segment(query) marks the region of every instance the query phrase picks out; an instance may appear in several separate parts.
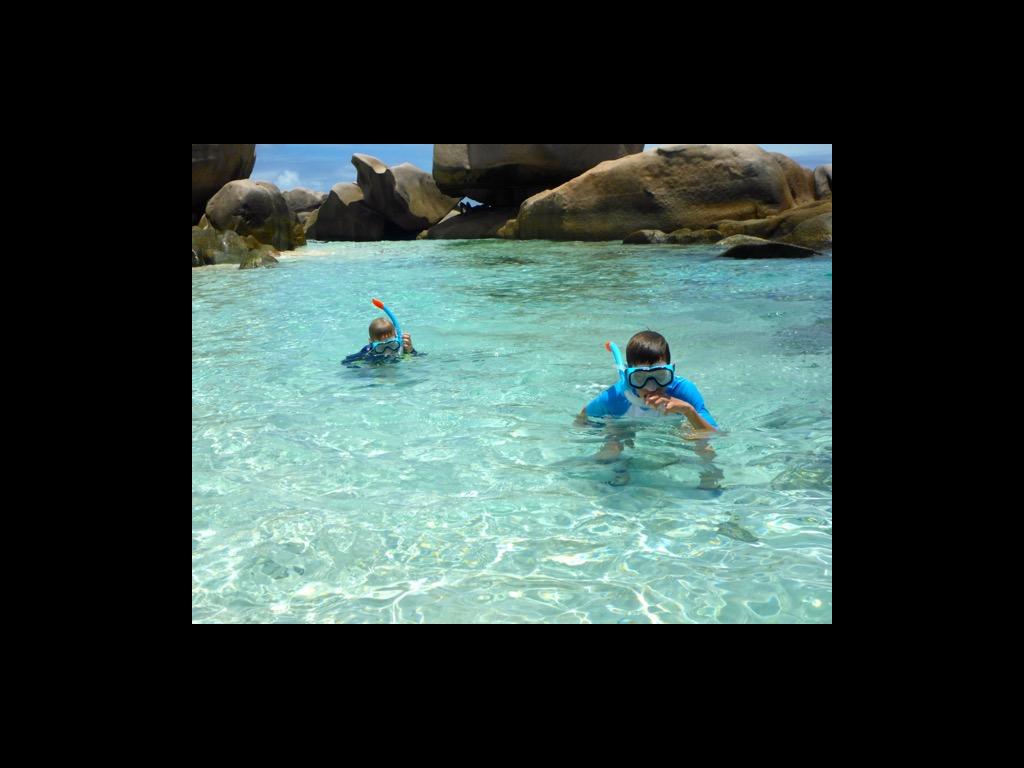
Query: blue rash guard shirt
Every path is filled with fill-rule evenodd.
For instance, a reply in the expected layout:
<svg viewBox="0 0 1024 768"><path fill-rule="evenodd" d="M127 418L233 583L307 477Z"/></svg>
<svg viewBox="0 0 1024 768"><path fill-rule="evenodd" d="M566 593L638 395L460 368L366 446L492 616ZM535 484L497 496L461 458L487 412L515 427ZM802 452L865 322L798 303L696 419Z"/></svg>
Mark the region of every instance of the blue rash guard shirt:
<svg viewBox="0 0 1024 768"><path fill-rule="evenodd" d="M611 416L635 418L645 418L677 414L663 414L658 409L644 407L637 397L635 402L626 396L626 383L621 379L586 405L586 414L591 417ZM664 395L682 400L692 405L698 414L717 429L718 425L707 409L702 396L695 385L687 379L676 378L670 385L663 390ZM636 396L630 390L630 395Z"/></svg>

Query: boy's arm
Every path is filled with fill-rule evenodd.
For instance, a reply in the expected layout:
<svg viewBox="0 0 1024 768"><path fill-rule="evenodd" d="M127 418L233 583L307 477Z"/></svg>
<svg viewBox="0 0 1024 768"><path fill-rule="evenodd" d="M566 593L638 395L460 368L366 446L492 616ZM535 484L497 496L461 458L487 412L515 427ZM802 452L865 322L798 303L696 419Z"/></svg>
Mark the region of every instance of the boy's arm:
<svg viewBox="0 0 1024 768"><path fill-rule="evenodd" d="M610 389L603 392L587 404L576 418L576 424L585 424L588 416L598 418L608 414L608 402Z"/></svg>
<svg viewBox="0 0 1024 768"><path fill-rule="evenodd" d="M696 387L691 384L688 384L675 393L688 399L664 395L651 395L646 398L646 402L649 406L659 408L670 413L677 413L685 416L691 425L696 429L717 432L717 427L708 420L702 413L708 413L702 397Z"/></svg>
<svg viewBox="0 0 1024 768"><path fill-rule="evenodd" d="M362 348L359 352L349 355L342 361L342 364L346 364L360 360L364 358L367 352L371 347L368 345Z"/></svg>
<svg viewBox="0 0 1024 768"><path fill-rule="evenodd" d="M695 428L714 431L718 430L717 425L706 407L703 397L695 385L691 381L686 381L681 388L680 394L686 404L691 406L685 414L688 420Z"/></svg>
<svg viewBox="0 0 1024 768"><path fill-rule="evenodd" d="M402 336L403 347L403 351L406 353L417 354L413 347L411 337L409 333L403 333Z"/></svg>
<svg viewBox="0 0 1024 768"><path fill-rule="evenodd" d="M668 413L675 413L684 415L695 428L703 430L716 431L718 429L700 415L695 407L686 401L677 398L655 395L651 395L645 399L648 406L661 409Z"/></svg>
<svg viewBox="0 0 1024 768"><path fill-rule="evenodd" d="M718 429L709 422L689 403L680 400L679 403L684 407L676 412L681 412L694 427L698 429L713 431Z"/></svg>

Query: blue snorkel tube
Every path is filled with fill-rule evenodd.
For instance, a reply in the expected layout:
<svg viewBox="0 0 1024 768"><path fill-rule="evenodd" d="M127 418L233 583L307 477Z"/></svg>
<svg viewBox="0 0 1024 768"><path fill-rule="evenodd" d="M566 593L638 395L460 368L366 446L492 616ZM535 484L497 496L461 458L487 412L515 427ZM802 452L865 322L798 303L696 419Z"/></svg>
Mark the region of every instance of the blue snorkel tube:
<svg viewBox="0 0 1024 768"><path fill-rule="evenodd" d="M616 368L618 370L620 379L622 383L622 390L625 397L632 402L635 401L636 405L642 409L646 410L647 406L643 403L632 387L630 386L626 376L627 367L624 361L620 350L614 342L606 341L604 346L613 356Z"/></svg>
<svg viewBox="0 0 1024 768"><path fill-rule="evenodd" d="M615 364L621 379L625 385L626 383L625 378L626 366L623 360L621 352L614 342L606 341L605 346L606 350L610 351L613 356Z"/></svg>
<svg viewBox="0 0 1024 768"><path fill-rule="evenodd" d="M400 345L399 353L401 354L404 350L404 343L400 324L394 313L377 298L373 298L372 303L374 306L384 311L392 323L395 328L397 338Z"/></svg>

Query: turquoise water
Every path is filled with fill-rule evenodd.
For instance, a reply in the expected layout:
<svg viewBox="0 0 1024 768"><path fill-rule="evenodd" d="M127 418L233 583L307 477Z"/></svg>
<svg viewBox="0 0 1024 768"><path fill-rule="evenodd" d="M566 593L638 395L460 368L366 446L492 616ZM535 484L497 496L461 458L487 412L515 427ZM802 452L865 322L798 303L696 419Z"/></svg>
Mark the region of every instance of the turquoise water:
<svg viewBox="0 0 1024 768"><path fill-rule="evenodd" d="M312 244L283 257L276 268L242 271L233 266L192 269L192 601L194 622L308 622L823 623L832 621L832 259L739 261L715 258L715 248L488 240ZM709 441L716 454L710 463L670 420L637 425L634 446L609 465L589 459L604 445L605 426L574 424L574 415L617 377L603 341L624 345L632 334L648 327L667 336L679 373L695 382L724 432ZM423 355L380 368L345 369L338 361L364 344L374 296L391 306ZM721 490L701 490L701 475L715 478Z"/></svg>

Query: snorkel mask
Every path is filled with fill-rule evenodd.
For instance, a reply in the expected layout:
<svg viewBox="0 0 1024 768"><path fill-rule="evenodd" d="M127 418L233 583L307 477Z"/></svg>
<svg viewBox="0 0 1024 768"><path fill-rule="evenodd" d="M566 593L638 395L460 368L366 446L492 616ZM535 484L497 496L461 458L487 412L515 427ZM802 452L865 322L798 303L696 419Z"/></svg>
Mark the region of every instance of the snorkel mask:
<svg viewBox="0 0 1024 768"><path fill-rule="evenodd" d="M663 388L671 384L675 377L674 370L674 364L631 367L626 369L625 376L628 384L637 390L643 390L649 381L654 381L658 387Z"/></svg>
<svg viewBox="0 0 1024 768"><path fill-rule="evenodd" d="M372 304L385 312L395 329L395 337L379 341L371 342L371 349L370 354L382 356L391 355L400 352L402 348L402 333L400 324L393 312L378 299L373 297Z"/></svg>

